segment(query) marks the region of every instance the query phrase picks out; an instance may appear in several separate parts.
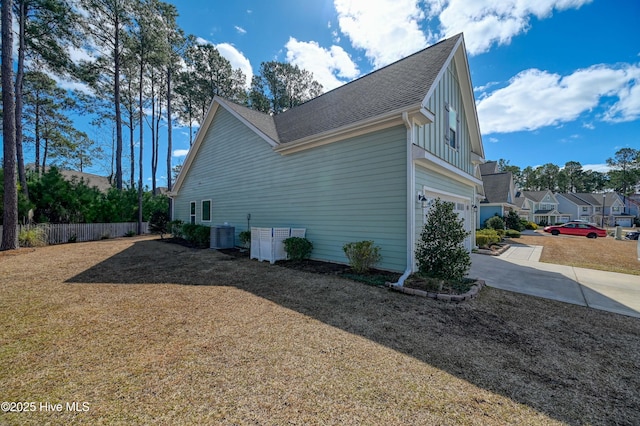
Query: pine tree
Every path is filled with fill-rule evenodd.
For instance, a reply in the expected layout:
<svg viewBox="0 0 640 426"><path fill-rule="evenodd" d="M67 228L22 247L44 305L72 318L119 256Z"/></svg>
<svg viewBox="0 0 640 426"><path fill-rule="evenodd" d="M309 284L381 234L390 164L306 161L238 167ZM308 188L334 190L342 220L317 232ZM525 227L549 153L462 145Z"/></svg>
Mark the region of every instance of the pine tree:
<svg viewBox="0 0 640 426"><path fill-rule="evenodd" d="M420 273L437 278L454 281L462 281L471 265L470 256L463 244L465 239L469 234L464 228L464 222L454 211L454 203L436 199L427 215L427 220L422 230L416 250L416 257Z"/></svg>

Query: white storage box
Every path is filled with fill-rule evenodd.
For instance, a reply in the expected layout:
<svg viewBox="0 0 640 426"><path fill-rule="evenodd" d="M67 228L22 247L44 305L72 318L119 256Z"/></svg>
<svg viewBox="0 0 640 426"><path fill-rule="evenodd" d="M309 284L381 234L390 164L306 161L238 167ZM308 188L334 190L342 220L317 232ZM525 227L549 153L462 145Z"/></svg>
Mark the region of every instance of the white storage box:
<svg viewBox="0 0 640 426"><path fill-rule="evenodd" d="M283 241L290 237L299 237L304 238L306 234L306 228L261 228L251 227L251 247L250 258L259 260L260 261L267 260L272 264L279 260L285 260L287 257Z"/></svg>

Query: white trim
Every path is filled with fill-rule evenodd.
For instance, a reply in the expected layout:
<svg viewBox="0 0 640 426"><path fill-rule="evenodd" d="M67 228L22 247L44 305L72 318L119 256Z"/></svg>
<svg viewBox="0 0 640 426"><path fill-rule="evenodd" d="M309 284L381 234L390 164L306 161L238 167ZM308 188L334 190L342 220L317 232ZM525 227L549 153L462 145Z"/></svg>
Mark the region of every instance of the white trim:
<svg viewBox="0 0 640 426"><path fill-rule="evenodd" d="M425 164L426 167L430 167L434 165L438 167L442 173L459 181L470 184L472 183L481 186L483 185L482 180L475 177L454 166L431 153L423 148L413 144L412 149L412 155L413 161L422 162L426 160L427 164Z"/></svg>
<svg viewBox="0 0 640 426"><path fill-rule="evenodd" d="M212 220L212 206L213 208L212 200L210 199L205 199L201 200L201 221L204 222L211 222ZM207 220L204 219L204 202L208 202L207 201L209 202L209 219Z"/></svg>
<svg viewBox="0 0 640 426"><path fill-rule="evenodd" d="M324 132L284 144L279 145L273 150L283 155L290 154L304 150L332 143L346 139L370 133L395 126L403 124L403 114L406 113L417 115L421 110L420 105L413 108L408 108L399 109L374 117Z"/></svg>
<svg viewBox="0 0 640 426"><path fill-rule="evenodd" d="M189 202L189 218L190 222L188 223L192 223L195 224L197 221L197 201L194 200ZM193 206L193 211L191 208L192 204ZM193 221L191 221L191 219L193 216ZM190 212L194 211L193 212L193 213Z"/></svg>

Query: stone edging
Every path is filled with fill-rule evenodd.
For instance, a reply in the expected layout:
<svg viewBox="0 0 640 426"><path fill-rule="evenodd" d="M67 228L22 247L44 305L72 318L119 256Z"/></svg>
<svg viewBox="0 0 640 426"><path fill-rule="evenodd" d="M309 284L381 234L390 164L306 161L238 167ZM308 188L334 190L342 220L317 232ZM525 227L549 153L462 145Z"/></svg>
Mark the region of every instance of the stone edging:
<svg viewBox="0 0 640 426"><path fill-rule="evenodd" d="M481 254L487 255L498 256L503 253L511 247L511 245L510 244L506 244L497 250L481 249L477 249L476 253Z"/></svg>
<svg viewBox="0 0 640 426"><path fill-rule="evenodd" d="M455 295L430 292L422 290L410 288L402 286L395 286L391 283L386 283L386 286L391 290L407 294L439 300L447 302L455 302L457 303L473 299L477 296L482 288L486 285L484 280L477 279L471 287L469 291L463 294Z"/></svg>

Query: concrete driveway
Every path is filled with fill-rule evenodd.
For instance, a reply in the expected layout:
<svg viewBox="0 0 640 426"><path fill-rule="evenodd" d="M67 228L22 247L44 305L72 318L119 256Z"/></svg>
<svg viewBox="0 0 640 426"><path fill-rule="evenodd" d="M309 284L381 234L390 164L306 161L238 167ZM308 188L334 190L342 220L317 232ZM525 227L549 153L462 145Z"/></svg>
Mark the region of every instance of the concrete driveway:
<svg viewBox="0 0 640 426"><path fill-rule="evenodd" d="M494 256L479 254L471 254L472 264L469 276L484 279L487 285L501 289L555 300L640 318L640 276L601 271L539 262L543 246L513 246L500 256Z"/></svg>

